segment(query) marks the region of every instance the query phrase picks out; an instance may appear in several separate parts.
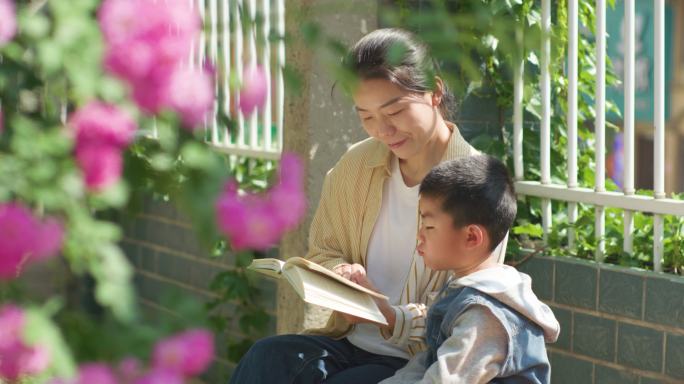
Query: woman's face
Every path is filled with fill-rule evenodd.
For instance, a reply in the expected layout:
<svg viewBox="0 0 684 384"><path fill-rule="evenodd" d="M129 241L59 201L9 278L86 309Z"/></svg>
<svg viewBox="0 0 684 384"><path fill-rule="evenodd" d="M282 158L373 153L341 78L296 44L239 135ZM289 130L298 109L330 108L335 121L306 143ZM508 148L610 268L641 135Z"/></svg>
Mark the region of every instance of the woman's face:
<svg viewBox="0 0 684 384"><path fill-rule="evenodd" d="M440 118L438 108L441 96L438 91L434 93L430 92L422 94L408 91L387 80L381 79L362 80L353 95L353 99L363 126L368 134L384 143L396 156L402 159L407 159L417 155L428 148L426 144L433 138Z"/></svg>

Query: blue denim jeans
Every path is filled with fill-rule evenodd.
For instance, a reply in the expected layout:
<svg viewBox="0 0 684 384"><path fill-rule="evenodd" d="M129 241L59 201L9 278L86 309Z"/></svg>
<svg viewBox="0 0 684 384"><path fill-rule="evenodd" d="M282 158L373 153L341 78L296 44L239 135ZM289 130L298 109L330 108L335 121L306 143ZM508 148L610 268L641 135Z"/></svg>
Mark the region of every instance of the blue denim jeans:
<svg viewBox="0 0 684 384"><path fill-rule="evenodd" d="M256 342L242 358L232 375L230 384L267 384L282 383L289 384L300 383L304 384L321 383L345 383L364 384L377 383L390 376L407 363L405 359L374 354L354 346L346 339L337 340L324 336L302 335L283 335L265 338Z"/></svg>

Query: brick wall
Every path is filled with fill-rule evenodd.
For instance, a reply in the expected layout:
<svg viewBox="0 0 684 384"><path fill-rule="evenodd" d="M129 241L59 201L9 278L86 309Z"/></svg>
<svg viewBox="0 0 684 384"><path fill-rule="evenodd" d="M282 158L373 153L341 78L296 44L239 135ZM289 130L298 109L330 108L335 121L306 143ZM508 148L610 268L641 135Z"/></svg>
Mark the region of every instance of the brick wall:
<svg viewBox="0 0 684 384"><path fill-rule="evenodd" d="M684 382L684 277L642 271L569 258L536 257L519 266L520 270L532 276L534 292L552 308L561 325L561 334L557 343L549 346L549 351L552 367L552 380L554 384L572 383L623 384L680 383Z"/></svg>
<svg viewBox="0 0 684 384"><path fill-rule="evenodd" d="M163 298L173 292L178 293L195 298L202 303L208 302L214 295L208 287L214 276L218 273L232 268L234 264L234 255L228 254L221 257L211 257L208 253L197 241L188 219L184 217L169 203L150 199L144 201L142 211L133 217L121 217L120 221L124 228L125 234L121 246L135 267L135 282L142 310L153 317L158 316L180 316L165 305ZM204 377L207 383L216 383L227 382L234 365L226 359L225 348L225 341L240 336L238 326L229 326L225 333L216 336L217 360ZM275 334L275 295L276 286L271 280L259 279L259 286L264 292L264 306L272 317L267 334ZM231 305L220 309L226 313L232 311Z"/></svg>

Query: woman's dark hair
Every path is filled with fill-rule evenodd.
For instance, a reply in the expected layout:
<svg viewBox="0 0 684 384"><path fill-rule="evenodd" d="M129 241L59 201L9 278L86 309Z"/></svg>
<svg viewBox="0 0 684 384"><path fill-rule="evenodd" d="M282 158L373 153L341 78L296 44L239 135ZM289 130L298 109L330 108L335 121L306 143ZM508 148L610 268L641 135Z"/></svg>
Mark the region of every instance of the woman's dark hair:
<svg viewBox="0 0 684 384"><path fill-rule="evenodd" d="M375 30L361 38L351 49L345 59L344 65L354 75L361 80L372 79L385 79L409 91L420 93L431 92L435 85L434 77L439 74L439 66L430 55L427 46L421 42L409 31L393 28ZM439 108L443 119L451 120L455 108L454 97L444 83L443 94Z"/></svg>

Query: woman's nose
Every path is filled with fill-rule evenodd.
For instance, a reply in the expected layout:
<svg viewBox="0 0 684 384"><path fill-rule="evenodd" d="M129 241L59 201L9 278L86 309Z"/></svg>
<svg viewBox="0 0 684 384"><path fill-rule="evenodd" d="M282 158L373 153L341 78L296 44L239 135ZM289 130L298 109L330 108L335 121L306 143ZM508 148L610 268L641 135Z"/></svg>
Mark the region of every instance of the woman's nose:
<svg viewBox="0 0 684 384"><path fill-rule="evenodd" d="M378 132L379 136L384 137L391 136L395 133L396 129L387 119L382 119L379 124Z"/></svg>

